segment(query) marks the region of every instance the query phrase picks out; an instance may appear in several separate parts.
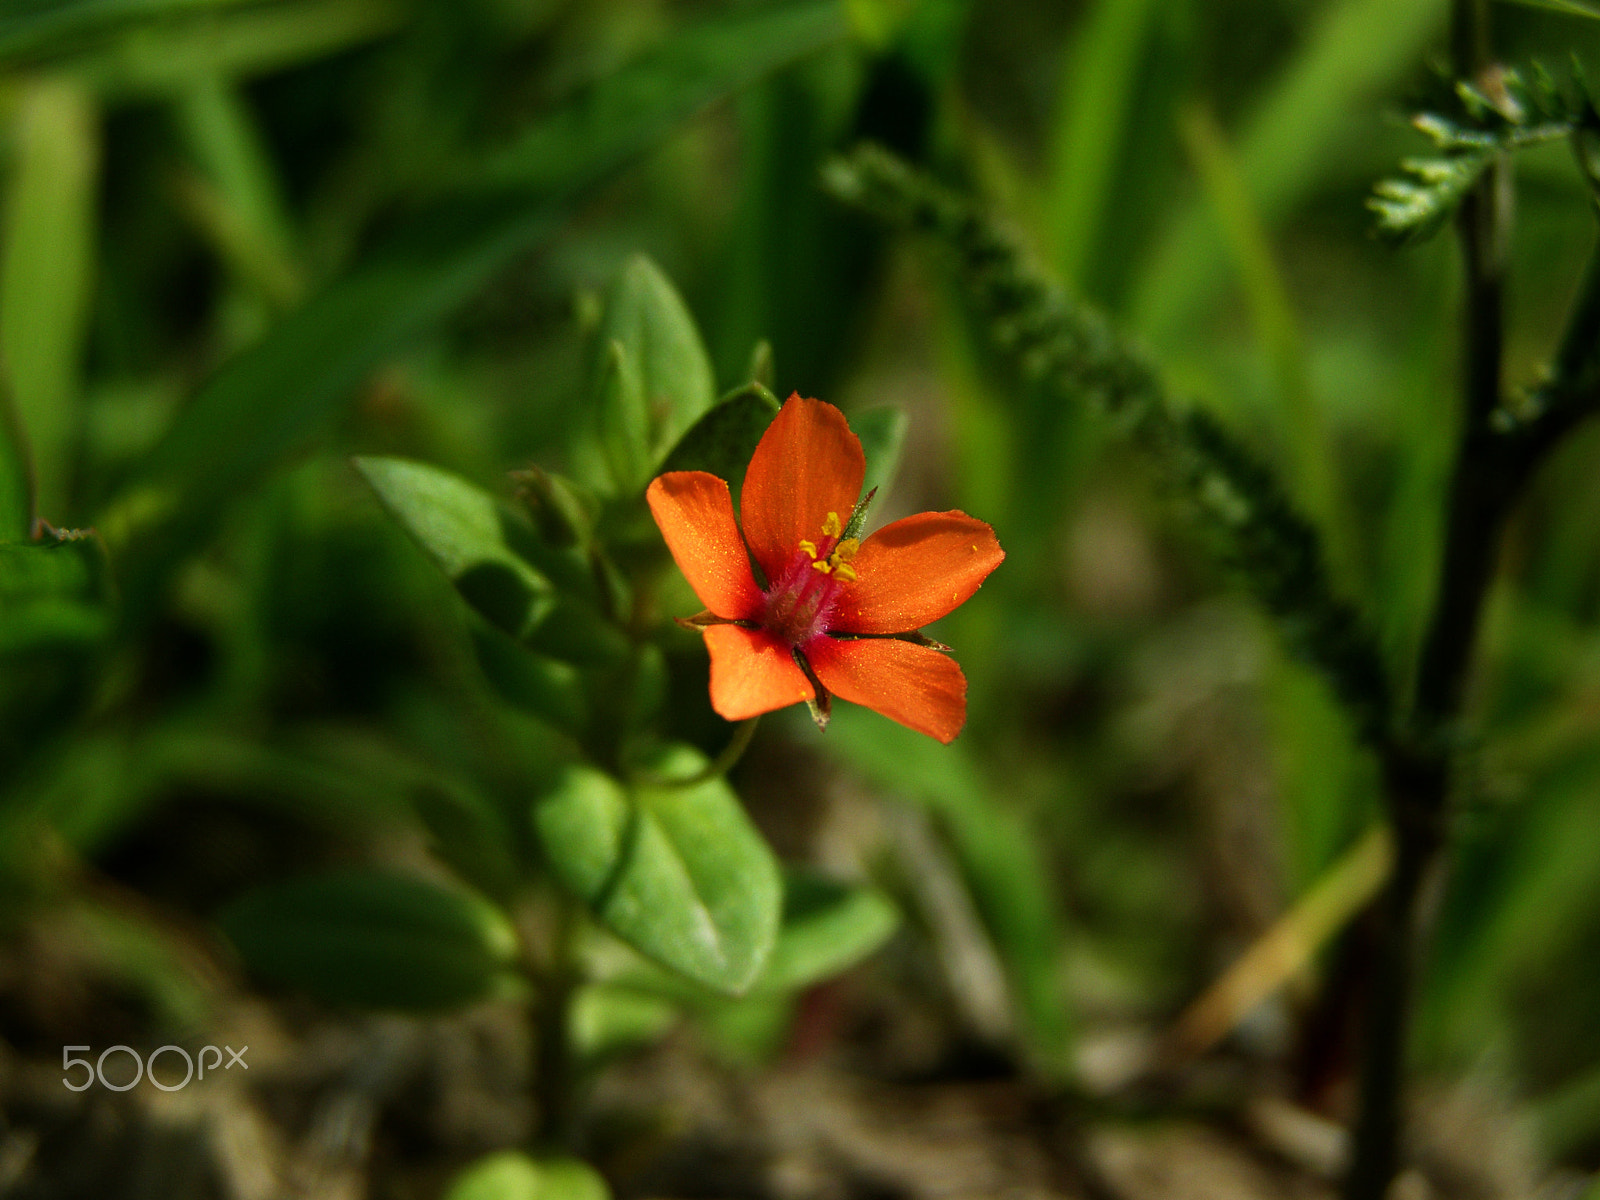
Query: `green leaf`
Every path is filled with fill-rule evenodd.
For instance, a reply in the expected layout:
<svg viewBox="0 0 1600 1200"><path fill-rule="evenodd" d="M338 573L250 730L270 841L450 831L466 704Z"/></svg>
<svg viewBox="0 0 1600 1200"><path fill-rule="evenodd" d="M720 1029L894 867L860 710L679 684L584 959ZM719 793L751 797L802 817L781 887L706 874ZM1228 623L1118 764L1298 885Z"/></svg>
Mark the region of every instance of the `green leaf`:
<svg viewBox="0 0 1600 1200"><path fill-rule="evenodd" d="M779 927L782 888L777 863L725 781L719 778L688 787L625 786L596 768L574 765L533 810L534 824L554 873L614 933L642 953L704 985L728 994L740 994L757 978L773 946ZM667 748L647 765L655 778L686 778L705 768L706 760L690 747Z"/></svg>
<svg viewBox="0 0 1600 1200"><path fill-rule="evenodd" d="M627 494L638 490L649 476L651 462L649 416L637 357L616 339L610 339L602 350L600 376L596 391L596 408L599 442L611 489L616 493Z"/></svg>
<svg viewBox="0 0 1600 1200"><path fill-rule="evenodd" d="M480 1159L456 1177L445 1194L444 1200L609 1200L610 1192L602 1177L586 1164L578 1160L564 1157L535 1158L519 1151L502 1151Z"/></svg>
<svg viewBox="0 0 1600 1200"><path fill-rule="evenodd" d="M412 1011L440 1010L470 1003L507 988L518 946L511 922L502 911L476 894L378 870L351 869L259 888L231 902L217 919L252 973L272 983L300 989L327 1003Z"/></svg>
<svg viewBox="0 0 1600 1200"><path fill-rule="evenodd" d="M862 489L863 496L877 488L874 504L881 505L894 480L909 420L904 411L893 407L881 407L867 410L853 416L849 424L861 441L866 461L866 472Z"/></svg>
<svg viewBox="0 0 1600 1200"><path fill-rule="evenodd" d="M687 470L705 471L726 480L737 505L745 473L756 446L780 408L779 402L765 386L752 382L728 396L704 414L683 436L661 464L660 472Z"/></svg>
<svg viewBox="0 0 1600 1200"><path fill-rule="evenodd" d="M1567 137L1580 128L1594 129L1600 117L1582 79L1575 79L1571 94L1565 94L1545 68L1535 63L1526 79L1518 70L1505 71L1501 78L1505 99L1497 105L1467 84L1457 84L1452 110L1418 114L1412 124L1433 141L1440 155L1406 160L1400 164L1410 177L1380 181L1367 205L1378 214L1378 231L1397 240L1415 240L1430 236L1442 227L1486 169L1503 153Z"/></svg>
<svg viewBox="0 0 1600 1200"><path fill-rule="evenodd" d="M16 414L31 450L37 512L57 522L69 520L70 469L81 420L79 389L80 361L88 318L95 235L95 199L98 182L99 139L94 105L78 83L46 78L26 85L19 99L10 152L11 179L6 194L3 260L0 264L0 333Z"/></svg>
<svg viewBox="0 0 1600 1200"><path fill-rule="evenodd" d="M353 460L385 508L448 577L466 599L487 621L514 637L523 636L549 616L555 605L553 586L506 543L506 515L492 496L454 475L427 465L400 459L368 457Z"/></svg>
<svg viewBox="0 0 1600 1200"><path fill-rule="evenodd" d="M113 539L143 534L149 541L125 590L141 597L158 585L171 561L190 552L232 498L325 427L356 387L388 357L403 350L479 289L504 265L559 230L563 216L574 200L663 138L684 119L770 71L842 36L843 28L836 4L809 2L737 13L686 30L531 128L483 176L407 223L349 273L310 299L249 349L229 360L181 413L101 526Z"/></svg>
<svg viewBox="0 0 1600 1200"><path fill-rule="evenodd" d="M646 256L635 256L627 262L609 294L600 333L602 353L598 391L601 444L615 492L626 495L643 489L666 448L674 445L714 401L714 383L710 361L693 319L671 282Z"/></svg>
<svg viewBox="0 0 1600 1200"><path fill-rule="evenodd" d="M782 927L771 956L756 987L762 991L795 989L829 978L856 964L879 948L895 930L899 922L898 910L883 894L872 889L847 885L814 875L795 873L786 875Z"/></svg>

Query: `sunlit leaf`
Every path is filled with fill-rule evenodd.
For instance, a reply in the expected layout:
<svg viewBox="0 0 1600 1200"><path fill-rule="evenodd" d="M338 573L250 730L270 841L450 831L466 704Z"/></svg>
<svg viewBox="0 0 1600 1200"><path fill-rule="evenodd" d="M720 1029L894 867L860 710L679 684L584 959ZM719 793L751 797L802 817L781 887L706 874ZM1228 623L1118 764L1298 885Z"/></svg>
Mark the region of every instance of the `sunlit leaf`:
<svg viewBox="0 0 1600 1200"><path fill-rule="evenodd" d="M757 978L773 946L779 927L782 886L775 859L727 784L720 777L689 786L625 785L592 767L573 766L554 789L534 805L533 820L552 870L594 913L607 928L642 953L707 986L733 995L742 992ZM653 775L667 779L686 778L705 767L705 759L688 747L667 749L648 765Z"/></svg>

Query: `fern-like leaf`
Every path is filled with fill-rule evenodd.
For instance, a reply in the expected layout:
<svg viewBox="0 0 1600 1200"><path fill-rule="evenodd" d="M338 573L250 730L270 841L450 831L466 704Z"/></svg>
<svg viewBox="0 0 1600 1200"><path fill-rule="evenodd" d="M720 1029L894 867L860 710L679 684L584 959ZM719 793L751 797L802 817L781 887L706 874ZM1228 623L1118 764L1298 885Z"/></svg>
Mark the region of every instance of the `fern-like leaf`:
<svg viewBox="0 0 1600 1200"><path fill-rule="evenodd" d="M1573 138L1582 164L1584 147L1600 133L1600 112L1575 60L1570 87L1562 88L1542 64L1533 63L1526 76L1515 70L1503 71L1492 89L1456 82L1448 109L1419 113L1411 124L1431 140L1439 153L1406 159L1400 164L1406 175L1378 182L1367 205L1378 214L1378 233L1401 241L1428 237L1442 227L1485 170L1498 157L1521 148L1563 138Z"/></svg>

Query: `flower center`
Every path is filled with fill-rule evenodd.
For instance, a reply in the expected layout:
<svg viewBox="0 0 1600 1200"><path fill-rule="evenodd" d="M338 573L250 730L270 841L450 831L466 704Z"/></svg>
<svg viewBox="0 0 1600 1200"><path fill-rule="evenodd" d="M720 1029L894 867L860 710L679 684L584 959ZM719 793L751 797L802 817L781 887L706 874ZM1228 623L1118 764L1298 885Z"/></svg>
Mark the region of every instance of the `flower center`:
<svg viewBox="0 0 1600 1200"><path fill-rule="evenodd" d="M856 538L840 539L842 528L837 512L828 512L818 541L801 540L789 564L767 592L763 626L791 646L799 646L826 630L826 623L836 605L840 589L859 577L850 562L860 546Z"/></svg>

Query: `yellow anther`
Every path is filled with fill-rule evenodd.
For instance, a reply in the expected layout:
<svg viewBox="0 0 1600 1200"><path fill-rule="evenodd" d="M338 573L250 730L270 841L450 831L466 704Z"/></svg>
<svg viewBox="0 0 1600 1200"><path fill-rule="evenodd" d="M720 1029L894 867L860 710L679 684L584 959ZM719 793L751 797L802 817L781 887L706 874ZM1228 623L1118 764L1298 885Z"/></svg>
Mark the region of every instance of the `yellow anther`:
<svg viewBox="0 0 1600 1200"><path fill-rule="evenodd" d="M844 562L839 562L836 566L834 572L834 577L839 580L846 582L850 582L855 581L858 577L857 573L854 568Z"/></svg>
<svg viewBox="0 0 1600 1200"><path fill-rule="evenodd" d="M838 543L830 557L840 562L846 562L853 558L860 546L859 539L849 538Z"/></svg>
<svg viewBox="0 0 1600 1200"><path fill-rule="evenodd" d="M830 510L827 514L822 526L822 531L825 536L832 537L838 537L842 531L842 526L837 513Z"/></svg>
<svg viewBox="0 0 1600 1200"><path fill-rule="evenodd" d="M801 540L799 543L800 550L813 560L817 558L817 550L815 544L808 540Z"/></svg>
<svg viewBox="0 0 1600 1200"><path fill-rule="evenodd" d="M812 568L826 574L832 572L834 565L831 561L825 560L820 560L812 563Z"/></svg>

